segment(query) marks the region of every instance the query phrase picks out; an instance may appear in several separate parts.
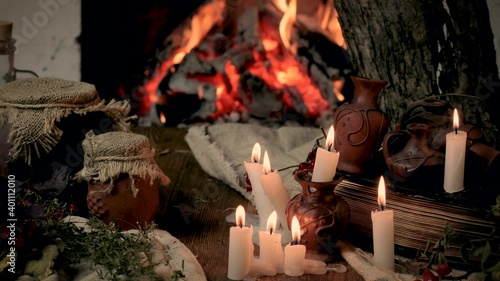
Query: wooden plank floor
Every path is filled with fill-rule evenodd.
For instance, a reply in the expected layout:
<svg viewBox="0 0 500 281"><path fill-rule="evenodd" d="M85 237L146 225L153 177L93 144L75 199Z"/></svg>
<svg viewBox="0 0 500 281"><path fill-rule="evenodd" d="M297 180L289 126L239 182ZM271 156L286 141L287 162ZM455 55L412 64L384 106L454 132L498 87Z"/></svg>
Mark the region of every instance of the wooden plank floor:
<svg viewBox="0 0 500 281"><path fill-rule="evenodd" d="M187 129L156 127L139 127L134 129L135 132L148 136L152 143L157 149L159 153L157 160L159 165L172 182L160 191L160 209L155 221L161 229L168 231L186 245L198 259L210 281L214 280L228 280L227 276L229 228L233 226L225 221L225 217L233 211L235 207L241 204L248 213L256 213L255 208L245 198L222 182L212 178L203 171L197 162L184 139ZM359 281L364 279L344 262L348 269L348 273L340 274L331 272L320 276L306 275L299 278L280 274L274 277L261 278L260 280L334 280Z"/></svg>

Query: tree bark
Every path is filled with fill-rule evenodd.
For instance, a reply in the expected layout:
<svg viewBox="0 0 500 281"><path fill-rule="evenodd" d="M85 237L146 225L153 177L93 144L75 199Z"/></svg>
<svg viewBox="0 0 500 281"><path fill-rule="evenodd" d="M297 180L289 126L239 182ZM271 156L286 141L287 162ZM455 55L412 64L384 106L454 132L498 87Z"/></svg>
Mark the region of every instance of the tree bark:
<svg viewBox="0 0 500 281"><path fill-rule="evenodd" d="M348 48L348 52L358 76L387 80L389 84L380 96L379 106L389 115L393 129L399 122L408 105L418 100L431 97L446 99L465 113L466 122L480 126L493 127L491 117L486 112L494 110L485 105L498 98L499 94L497 85L498 77L495 52L487 4L485 0L472 1L468 0L439 1L427 0L362 0L358 1L336 0L335 4Z"/></svg>

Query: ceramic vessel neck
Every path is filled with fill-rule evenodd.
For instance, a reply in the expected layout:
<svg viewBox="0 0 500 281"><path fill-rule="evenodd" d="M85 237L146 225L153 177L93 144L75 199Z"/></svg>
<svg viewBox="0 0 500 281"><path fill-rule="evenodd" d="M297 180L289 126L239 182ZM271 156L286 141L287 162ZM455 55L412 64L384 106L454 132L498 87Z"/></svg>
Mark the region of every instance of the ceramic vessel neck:
<svg viewBox="0 0 500 281"><path fill-rule="evenodd" d="M359 77L351 77L354 83L354 94L353 103L357 103L362 104L377 106L377 101L379 93L381 92L388 83L388 82L384 80L370 79Z"/></svg>

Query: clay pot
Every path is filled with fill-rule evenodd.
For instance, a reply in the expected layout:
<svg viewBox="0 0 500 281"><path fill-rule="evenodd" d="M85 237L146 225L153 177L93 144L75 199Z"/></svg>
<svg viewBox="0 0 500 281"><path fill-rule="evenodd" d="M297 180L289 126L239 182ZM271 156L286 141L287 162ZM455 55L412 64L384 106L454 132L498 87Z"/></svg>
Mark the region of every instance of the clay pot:
<svg viewBox="0 0 500 281"><path fill-rule="evenodd" d="M387 84L387 81L355 77L351 77L354 83L354 97L351 103L346 103L340 106L336 111L334 115L335 135L335 149L340 152L340 158L337 168L343 171L356 174L360 174L364 172L377 151L381 146L384 135L387 133L389 125L389 118L379 108L377 103L378 95Z"/></svg>
<svg viewBox="0 0 500 281"><path fill-rule="evenodd" d="M389 170L398 176L405 178L410 176L418 169L424 166L428 167L437 166L444 166L445 158L444 154L430 147L427 140L428 126L424 124L413 123L408 125L406 130L388 132L385 137L383 143L383 151L385 161Z"/></svg>
<svg viewBox="0 0 500 281"><path fill-rule="evenodd" d="M112 182L113 186L110 186L110 182L96 182L88 184L87 204L90 212L98 218L107 223L113 222L122 230L136 229L152 222L159 206L158 181L151 185L149 179L134 177L127 175L123 175ZM132 186L132 181L137 191L136 196L134 196L134 189Z"/></svg>
<svg viewBox="0 0 500 281"><path fill-rule="evenodd" d="M301 194L296 195L289 203L286 210L287 219L289 228L291 229L291 223L294 216L298 218L301 228L301 244L305 245L308 257L325 261L333 259L339 254L336 251L336 243L345 231L350 219L350 212L349 207L346 201L334 193L335 187L342 181L342 177L335 177L333 181L329 182L311 182L312 174L312 169L297 172L293 177L301 186L303 190Z"/></svg>

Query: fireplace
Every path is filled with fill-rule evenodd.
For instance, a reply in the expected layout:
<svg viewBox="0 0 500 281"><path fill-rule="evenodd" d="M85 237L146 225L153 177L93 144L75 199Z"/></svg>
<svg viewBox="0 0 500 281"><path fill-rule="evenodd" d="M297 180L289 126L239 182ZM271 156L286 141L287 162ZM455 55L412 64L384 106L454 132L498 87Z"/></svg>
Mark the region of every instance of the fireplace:
<svg viewBox="0 0 500 281"><path fill-rule="evenodd" d="M197 122L250 122L255 120L269 124L280 124L295 122L302 124L323 125L332 124L333 110L352 95L349 76L354 73L347 54L332 1L311 1L317 4L316 10L305 6L305 2L272 0L256 2L252 1L207 0L167 37L164 49L159 54L155 65L146 71L145 83L134 95L139 101L138 114L147 125L154 123L172 126Z"/></svg>
<svg viewBox="0 0 500 281"><path fill-rule="evenodd" d="M82 80L95 84L102 98L120 97L130 100L134 113L138 114L145 125L157 124L170 126L201 121L216 122L234 121L241 122L257 120L282 123L290 120L317 125L327 122L338 105L352 98L351 74L390 82L379 97L380 108L390 117L391 129L397 129L405 112L414 102L429 98L445 100L462 110L466 122L484 129L489 144L499 144L500 104L500 86L491 24L486 1L430 2L410 0L402 6L393 0L355 1L305 0L189 0L181 5L175 1L122 2L113 0L118 12L87 2L82 3Z"/></svg>

